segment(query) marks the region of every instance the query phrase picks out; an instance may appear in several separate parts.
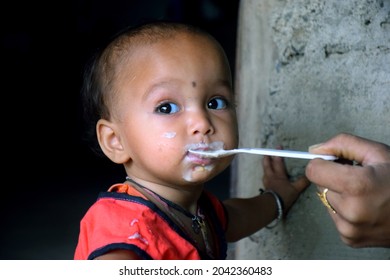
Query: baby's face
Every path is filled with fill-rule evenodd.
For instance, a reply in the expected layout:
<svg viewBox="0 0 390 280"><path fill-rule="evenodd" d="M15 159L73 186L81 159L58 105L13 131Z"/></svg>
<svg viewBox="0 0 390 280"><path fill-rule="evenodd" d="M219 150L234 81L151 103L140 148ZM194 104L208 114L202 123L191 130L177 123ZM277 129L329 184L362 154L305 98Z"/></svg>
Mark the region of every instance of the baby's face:
<svg viewBox="0 0 390 280"><path fill-rule="evenodd" d="M189 148L202 149L236 148L238 143L237 123L230 70L227 61L220 49L211 41L204 37L192 35L180 35L168 40L163 40L138 50L132 54L131 63L125 66L116 86L117 98L113 110L114 120L119 128L123 147L129 155L129 160L125 165L128 175L157 183L177 185L191 183L202 183L212 178L225 169L233 158L208 159L193 155L188 152Z"/></svg>

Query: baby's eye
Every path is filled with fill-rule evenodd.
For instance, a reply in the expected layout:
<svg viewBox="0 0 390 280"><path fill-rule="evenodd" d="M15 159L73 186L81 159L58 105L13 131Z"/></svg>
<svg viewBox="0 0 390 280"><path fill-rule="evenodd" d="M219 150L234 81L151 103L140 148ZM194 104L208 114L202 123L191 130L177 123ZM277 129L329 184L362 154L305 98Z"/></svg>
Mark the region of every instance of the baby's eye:
<svg viewBox="0 0 390 280"><path fill-rule="evenodd" d="M228 101L223 98L219 97L211 99L208 103L207 106L209 109L219 110L227 108L228 104Z"/></svg>
<svg viewBox="0 0 390 280"><path fill-rule="evenodd" d="M174 103L170 102L166 102L161 104L154 110L158 113L163 114L173 114L179 112L180 109L179 106Z"/></svg>

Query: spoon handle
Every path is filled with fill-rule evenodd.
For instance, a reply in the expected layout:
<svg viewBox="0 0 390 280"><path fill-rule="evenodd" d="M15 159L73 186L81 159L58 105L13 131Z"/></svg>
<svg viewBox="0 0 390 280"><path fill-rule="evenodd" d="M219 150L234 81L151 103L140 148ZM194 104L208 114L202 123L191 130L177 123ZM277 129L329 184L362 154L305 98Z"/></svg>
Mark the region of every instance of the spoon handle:
<svg viewBox="0 0 390 280"><path fill-rule="evenodd" d="M252 154L263 155L283 157L294 158L304 159L308 159L321 158L325 160L336 160L337 157L330 155L313 154L311 153L299 151L285 150L274 149L252 148L238 148L240 149L224 150L210 150L206 151L196 150L190 150L190 152L196 154L201 155L205 157L223 157L241 153Z"/></svg>
<svg viewBox="0 0 390 280"><path fill-rule="evenodd" d="M330 155L314 154L306 152L300 151L285 150L273 149L250 148L249 148L239 148L241 149L237 149L231 150L236 152L237 153L245 153L263 155L274 156L291 158L308 159L321 158L325 160L336 160L337 158L336 156Z"/></svg>

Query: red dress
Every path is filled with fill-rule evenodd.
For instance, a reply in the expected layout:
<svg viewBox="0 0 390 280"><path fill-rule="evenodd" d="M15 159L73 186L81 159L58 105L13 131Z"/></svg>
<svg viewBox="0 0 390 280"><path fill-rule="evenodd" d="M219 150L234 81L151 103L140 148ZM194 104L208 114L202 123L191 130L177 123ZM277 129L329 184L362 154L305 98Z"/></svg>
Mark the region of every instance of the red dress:
<svg viewBox="0 0 390 280"><path fill-rule="evenodd" d="M118 249L130 250L138 254L142 259L169 260L178 259L176 260L211 259L208 255L198 250L189 236L184 232L161 210L133 187L125 183L113 185L107 192L102 192L95 203L91 206L81 221L79 238L74 256L74 260L87 259L93 259L110 251ZM212 227L212 233L217 249L215 259L226 259L227 244L225 238L225 233L227 220L225 210L220 200L207 191L203 191L199 204Z"/></svg>

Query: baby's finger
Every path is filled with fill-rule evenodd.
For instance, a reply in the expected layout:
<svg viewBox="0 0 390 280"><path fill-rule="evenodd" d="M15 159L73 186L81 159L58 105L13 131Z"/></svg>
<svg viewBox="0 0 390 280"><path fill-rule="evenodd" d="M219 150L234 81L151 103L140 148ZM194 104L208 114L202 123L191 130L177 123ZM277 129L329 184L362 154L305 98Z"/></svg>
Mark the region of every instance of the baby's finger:
<svg viewBox="0 0 390 280"><path fill-rule="evenodd" d="M274 172L272 161L271 157L269 156L264 156L263 159L263 166L264 174L273 174Z"/></svg>
<svg viewBox="0 0 390 280"><path fill-rule="evenodd" d="M272 157L271 160L273 168L276 174L283 176L287 176L287 172L285 163L283 158L281 157Z"/></svg>
<svg viewBox="0 0 390 280"><path fill-rule="evenodd" d="M299 192L301 192L309 186L311 182L308 180L306 176L300 176L296 181L292 182L293 187Z"/></svg>

